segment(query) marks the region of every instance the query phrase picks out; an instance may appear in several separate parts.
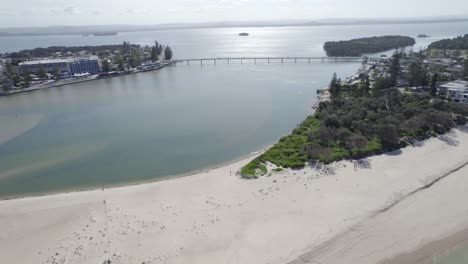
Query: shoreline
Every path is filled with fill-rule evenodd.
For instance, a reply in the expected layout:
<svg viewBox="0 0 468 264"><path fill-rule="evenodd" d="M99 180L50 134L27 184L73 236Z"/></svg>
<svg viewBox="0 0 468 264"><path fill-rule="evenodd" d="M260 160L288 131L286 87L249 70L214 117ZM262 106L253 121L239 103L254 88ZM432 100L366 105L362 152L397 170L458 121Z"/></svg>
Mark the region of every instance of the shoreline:
<svg viewBox="0 0 468 264"><path fill-rule="evenodd" d="M448 134L457 144L450 144L441 138L430 138L421 145L403 148L400 155L384 154L368 158L362 162L342 161L321 168L308 166L300 170L287 170L254 180L244 180L228 172L238 170L248 162L249 158L192 176L131 186L0 201L0 223L6 231L0 238L0 252L6 262L39 263L64 262L68 263L101 262L108 258L114 263L157 263L180 264L189 262L194 264L225 263L260 263L281 264L288 263L312 249L323 248L311 256L323 263L377 263L462 230L468 222L468 214L463 202L468 195L465 189L468 183L466 166L428 188L411 195L384 212L378 213L384 208L432 182L441 176L468 162L468 133L455 129ZM444 163L432 161L444 158Z"/></svg>
<svg viewBox="0 0 468 264"><path fill-rule="evenodd" d="M215 165L182 173L171 175L167 175L155 178L144 180L128 182L103 186L99 186L93 187L72 189L74 188L59 190L57 191L33 193L29 195L5 196L4 197L0 196L0 202L4 201L20 199L24 199L32 197L40 197L70 193L92 191L116 188L120 188L130 186L136 186L180 178L192 176L200 173L204 173L243 161L249 161L247 163L256 157L262 154L278 142L278 141L281 136L277 140L272 143L265 145L254 151ZM317 96L316 100L311 107L313 113L320 102L328 100L330 96L328 92ZM327 90L327 87L320 90ZM240 171L240 169L236 172Z"/></svg>
<svg viewBox="0 0 468 264"><path fill-rule="evenodd" d="M75 84L88 82L107 79L110 78L118 77L135 74L153 71L157 71L174 64L174 62L169 62L164 64L163 63L160 67L150 70L140 70L127 73L119 74L119 75L103 77L99 77L98 75L93 75L86 79L78 80L73 80L68 82L62 83L53 82L51 85L47 85L47 84L42 87L25 88L21 89L11 90L8 92L0 93L0 96L4 96L5 97L13 95L31 92L35 91L42 90L59 87Z"/></svg>
<svg viewBox="0 0 468 264"><path fill-rule="evenodd" d="M467 246L468 238L468 222L465 228L450 235L446 237L429 242L418 248L416 250L405 253L380 262L379 264L400 264L423 263L433 263L430 261L435 258L444 257L448 256L456 251L461 250Z"/></svg>
<svg viewBox="0 0 468 264"><path fill-rule="evenodd" d="M254 151L215 165L182 173L171 175L167 175L155 178L144 180L128 182L117 184L112 184L104 186L98 186L86 188L80 188L74 189L74 188L58 190L59 191L43 192L33 193L29 195L5 196L4 197L0 196L0 202L4 201L20 199L24 199L32 197L40 197L70 193L91 191L108 189L113 188L120 188L128 186L135 186L147 184L179 178L192 176L201 173L221 168L239 162L248 160L249 161L263 153L277 143L280 137L272 143L265 145ZM330 96L328 92L326 92L317 96L311 107L313 113L320 102L328 100ZM328 91L326 87L320 90ZM96 81L100 79L92 79ZM52 86L47 88L53 88ZM169 64L163 67L170 65ZM282 136L288 135L286 134Z"/></svg>
<svg viewBox="0 0 468 264"><path fill-rule="evenodd" d="M239 162L248 161L260 155L267 150L273 146L273 144L268 144L254 152L242 155L237 158L232 159L222 163L204 168L189 171L189 172L171 175L162 176L157 178L150 179L141 181L129 182L119 184L115 184L104 186L86 188L76 189L67 189L59 191L53 192L49 192L39 193L28 195L22 195L7 197L0 197L0 201L9 201L14 200L31 198L38 197L44 197L57 195L64 194L84 192L91 191L96 191L108 189L112 189L123 188L133 186L137 186L175 179L193 176L194 175L204 173L208 173L209 171L219 169Z"/></svg>

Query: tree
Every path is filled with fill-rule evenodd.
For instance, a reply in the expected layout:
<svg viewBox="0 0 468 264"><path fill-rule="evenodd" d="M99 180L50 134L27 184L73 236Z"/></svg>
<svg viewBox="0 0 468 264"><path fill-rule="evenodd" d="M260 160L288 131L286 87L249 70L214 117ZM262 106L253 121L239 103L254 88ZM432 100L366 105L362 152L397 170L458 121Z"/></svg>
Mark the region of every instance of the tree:
<svg viewBox="0 0 468 264"><path fill-rule="evenodd" d="M22 74L22 78L24 83L24 88L25 88L29 87L32 80L32 78L30 72L25 72Z"/></svg>
<svg viewBox="0 0 468 264"><path fill-rule="evenodd" d="M395 53L392 57L390 67L390 74L391 82L392 86L395 86L397 83L398 78L400 73L400 60L401 54L397 52L395 52Z"/></svg>
<svg viewBox="0 0 468 264"><path fill-rule="evenodd" d="M400 143L399 142L400 138L397 127L395 125L389 124L379 124L376 129L376 133L379 138L384 146L395 146Z"/></svg>
<svg viewBox="0 0 468 264"><path fill-rule="evenodd" d="M334 73L331 81L329 87L329 91L332 99L338 98L340 94L341 90L341 82L339 78L338 80L336 73Z"/></svg>
<svg viewBox="0 0 468 264"><path fill-rule="evenodd" d="M11 80L15 74L15 72L13 68L13 65L11 63L7 62L5 66L5 71L7 75Z"/></svg>
<svg viewBox="0 0 468 264"><path fill-rule="evenodd" d="M370 89L371 87L369 77L368 75L365 75L361 80L359 84L359 96L368 96L370 93Z"/></svg>
<svg viewBox="0 0 468 264"><path fill-rule="evenodd" d="M428 81L427 80L427 66L423 66L420 60L419 62L412 63L409 65L408 70L408 79L410 86L427 86Z"/></svg>
<svg viewBox="0 0 468 264"><path fill-rule="evenodd" d="M159 59L157 54L157 50L156 47L152 47L151 50L151 58L153 61L157 61Z"/></svg>
<svg viewBox="0 0 468 264"><path fill-rule="evenodd" d="M54 68L52 72L53 77L56 79L60 79L60 75L61 77L59 70L56 68Z"/></svg>
<svg viewBox="0 0 468 264"><path fill-rule="evenodd" d="M48 77L47 73L44 68L41 67L41 69L40 67L37 71L37 76L41 79L47 79Z"/></svg>
<svg viewBox="0 0 468 264"><path fill-rule="evenodd" d="M173 53L170 47L169 46L165 46L167 47L164 50L164 56L165 60L171 60L173 56Z"/></svg>
<svg viewBox="0 0 468 264"><path fill-rule="evenodd" d="M162 45L159 44L158 41L155 41L155 45L151 48L151 58L154 62L155 61L159 60L160 56L162 53L163 49Z"/></svg>
<svg viewBox="0 0 468 264"><path fill-rule="evenodd" d="M105 72L110 72L111 68L110 63L108 59L105 59L101 61L102 71Z"/></svg>
<svg viewBox="0 0 468 264"><path fill-rule="evenodd" d="M129 42L125 42L125 40L122 45L122 53L124 54L128 54L130 52L131 46Z"/></svg>
<svg viewBox="0 0 468 264"><path fill-rule="evenodd" d="M386 78L382 77L381 78L377 78L373 85L373 94L374 96L378 96L381 94L380 91L385 90L386 90L392 87L392 82L390 78Z"/></svg>
<svg viewBox="0 0 468 264"><path fill-rule="evenodd" d="M428 67L426 63L422 68L421 71L421 86L426 87L429 85L429 78Z"/></svg>
<svg viewBox="0 0 468 264"><path fill-rule="evenodd" d="M363 148L367 146L368 145L368 141L365 137L360 134L353 134L346 140L346 144L348 148L352 149L359 148Z"/></svg>
<svg viewBox="0 0 468 264"><path fill-rule="evenodd" d="M162 54L163 50L163 46L162 45L157 42L159 41L155 41L155 46L154 46L157 57L160 58L158 57Z"/></svg>
<svg viewBox="0 0 468 264"><path fill-rule="evenodd" d="M465 59L464 62L464 72L463 70L464 78L467 79L468 77L468 59Z"/></svg>
<svg viewBox="0 0 468 264"><path fill-rule="evenodd" d="M430 88L430 92L432 96L436 96L437 94L437 87L438 77L438 73L436 73L432 75L431 83Z"/></svg>

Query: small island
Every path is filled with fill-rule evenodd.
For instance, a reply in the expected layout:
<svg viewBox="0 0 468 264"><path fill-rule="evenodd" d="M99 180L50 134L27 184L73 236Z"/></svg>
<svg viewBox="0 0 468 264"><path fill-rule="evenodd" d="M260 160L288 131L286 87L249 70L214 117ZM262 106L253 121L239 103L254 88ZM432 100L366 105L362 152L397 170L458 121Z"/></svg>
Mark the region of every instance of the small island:
<svg viewBox="0 0 468 264"><path fill-rule="evenodd" d="M357 57L367 53L375 53L387 51L394 49L402 48L412 46L416 43L415 39L410 37L404 36L382 36L376 37L354 39L346 41L333 41L324 43L324 48L328 56L339 57Z"/></svg>
<svg viewBox="0 0 468 264"><path fill-rule="evenodd" d="M419 38L426 38L431 37L425 34L420 34L416 36Z"/></svg>
<svg viewBox="0 0 468 264"><path fill-rule="evenodd" d="M249 36L249 33L243 32L238 34L240 35L238 36Z"/></svg>

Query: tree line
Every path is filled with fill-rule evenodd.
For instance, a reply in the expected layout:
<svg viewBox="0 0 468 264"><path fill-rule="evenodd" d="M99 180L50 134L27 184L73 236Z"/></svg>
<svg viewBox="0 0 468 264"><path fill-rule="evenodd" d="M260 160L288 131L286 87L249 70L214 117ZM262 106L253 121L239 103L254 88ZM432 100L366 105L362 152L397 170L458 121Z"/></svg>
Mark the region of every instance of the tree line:
<svg viewBox="0 0 468 264"><path fill-rule="evenodd" d="M376 37L354 39L346 41L332 41L324 43L324 48L328 56L340 57L351 56L361 56L367 53L373 53L382 52L414 45L415 43L415 39L410 37L404 36L382 36L378 37L374 36Z"/></svg>
<svg viewBox="0 0 468 264"><path fill-rule="evenodd" d="M451 50L468 50L468 34L463 35L465 36L459 36L455 38L449 39L445 39L441 40L431 43L428 47L428 49L432 49Z"/></svg>

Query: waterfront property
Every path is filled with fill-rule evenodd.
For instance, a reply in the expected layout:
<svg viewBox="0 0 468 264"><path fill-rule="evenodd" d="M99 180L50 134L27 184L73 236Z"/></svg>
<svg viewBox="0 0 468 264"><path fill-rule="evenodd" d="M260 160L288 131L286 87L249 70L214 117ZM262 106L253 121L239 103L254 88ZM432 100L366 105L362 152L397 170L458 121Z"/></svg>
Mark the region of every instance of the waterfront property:
<svg viewBox="0 0 468 264"><path fill-rule="evenodd" d="M63 76L72 76L76 74L85 74L83 73L96 74L101 72L101 68L99 64L98 56L91 56L89 57L74 58L60 59L46 60L30 61L26 61L19 64L19 70L21 74L27 73L31 73L35 74L42 70L48 73L58 72Z"/></svg>
<svg viewBox="0 0 468 264"><path fill-rule="evenodd" d="M446 83L440 86L439 90L439 94L446 95L447 98L455 102L461 102L468 103L468 81L458 80Z"/></svg>

